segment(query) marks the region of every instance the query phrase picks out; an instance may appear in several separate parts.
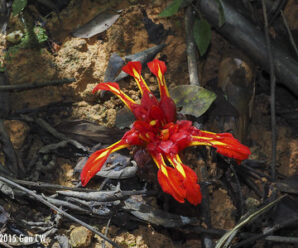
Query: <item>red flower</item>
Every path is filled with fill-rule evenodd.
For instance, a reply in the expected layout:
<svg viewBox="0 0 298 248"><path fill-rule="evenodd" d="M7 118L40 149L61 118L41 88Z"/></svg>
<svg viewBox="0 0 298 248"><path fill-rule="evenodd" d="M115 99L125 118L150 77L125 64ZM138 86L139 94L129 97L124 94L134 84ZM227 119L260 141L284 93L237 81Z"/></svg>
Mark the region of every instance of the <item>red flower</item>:
<svg viewBox="0 0 298 248"><path fill-rule="evenodd" d="M190 146L204 145L211 146L217 149L217 152L234 159L239 163L243 160L247 159L250 153L249 148L243 145L229 133L224 133L218 134L199 130L193 126L191 121L184 120L176 121L176 107L174 102L169 95L164 76L166 69L165 63L156 59L148 63L149 70L157 77L160 93L160 101L153 95L141 75L141 62L130 62L122 68L123 71L134 77L142 94L141 104L137 104L121 90L116 82L101 83L96 86L93 91L94 93L100 90L107 90L112 92L119 97L134 114L136 119L131 129L125 133L121 140L106 148L95 152L90 156L83 169L81 175L81 182L84 187L94 175L100 170L110 154L115 151L133 146L143 146L152 157L158 168L158 180L163 191L173 196L178 202L183 203L186 199L192 204L196 205L200 203L202 199L198 182L197 176L193 170L182 163L178 154L183 149ZM167 160L168 164L164 161Z"/></svg>

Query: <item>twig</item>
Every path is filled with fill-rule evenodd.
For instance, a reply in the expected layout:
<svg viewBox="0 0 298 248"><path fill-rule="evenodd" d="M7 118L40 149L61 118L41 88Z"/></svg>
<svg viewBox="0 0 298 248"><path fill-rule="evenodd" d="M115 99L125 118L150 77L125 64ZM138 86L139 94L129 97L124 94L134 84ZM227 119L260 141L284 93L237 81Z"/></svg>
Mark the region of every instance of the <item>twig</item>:
<svg viewBox="0 0 298 248"><path fill-rule="evenodd" d="M61 200L62 199L57 199L50 197L48 197L43 194L42 193L43 198L49 202L50 203L54 204L55 206L64 207L68 208L69 209L85 213L86 214L90 213L89 212L88 210L78 206L74 204L67 201Z"/></svg>
<svg viewBox="0 0 298 248"><path fill-rule="evenodd" d="M4 247L9 248L13 248L13 247L7 244L8 243L0 242L0 246L1 245Z"/></svg>
<svg viewBox="0 0 298 248"><path fill-rule="evenodd" d="M219 236L219 237L225 234L226 232L226 230L210 228L207 229L200 226L186 226L182 228L177 229L183 232L187 231L191 233L193 232L196 233L201 234L203 233L214 236Z"/></svg>
<svg viewBox="0 0 298 248"><path fill-rule="evenodd" d="M279 202L287 196L285 194L277 199L271 202L262 208L256 211L245 218L239 223L231 230L225 233L218 241L215 247L216 248L220 248L224 246L231 235L234 235L234 233L239 231L240 228L254 220L259 216L268 210ZM238 247L239 243L237 246Z"/></svg>
<svg viewBox="0 0 298 248"><path fill-rule="evenodd" d="M128 191L121 191L120 188L117 188L113 191L108 191L90 192L86 193L88 192L81 193L83 192L65 191L57 191L58 194L67 196L74 197L90 201L106 202L107 201L114 201L126 198L129 196L135 195L139 195L148 194L148 192L146 189L142 190L134 191L136 190Z"/></svg>
<svg viewBox="0 0 298 248"><path fill-rule="evenodd" d="M281 15L285 26L288 33L290 42L294 49L297 56L298 56L298 50L296 44L292 35L292 33L290 29L287 21L282 10L280 10Z"/></svg>
<svg viewBox="0 0 298 248"><path fill-rule="evenodd" d="M218 28L219 9L217 0L199 0L201 1L196 1L197 5L201 12L210 24L217 29L218 32L233 43L238 46L257 63L267 70L269 71L269 67L266 49L266 44L263 32L257 28L255 24L248 19L232 4L238 1L221 0L225 16L225 24ZM274 63L277 76L281 82L293 92L293 94L298 95L298 62L290 53L286 51L276 42L272 40L272 48L274 52Z"/></svg>
<svg viewBox="0 0 298 248"><path fill-rule="evenodd" d="M242 178L245 182L255 193L257 195L261 198L262 198L263 194L259 189L256 184L245 175L242 175Z"/></svg>
<svg viewBox="0 0 298 248"><path fill-rule="evenodd" d="M108 232L108 231L112 217L110 218L109 219L106 226L105 232L105 236L107 236ZM105 242L106 241L102 240L102 248L105 248Z"/></svg>
<svg viewBox="0 0 298 248"><path fill-rule="evenodd" d="M42 182L34 182L22 180L15 179L9 178L10 180L15 182L16 183L27 186L32 187L38 188L42 188L54 190L68 190L86 192L97 192L97 190L95 190L84 188L79 188L69 187L61 185L48 183Z"/></svg>
<svg viewBox="0 0 298 248"><path fill-rule="evenodd" d="M28 189L18 184L17 184L10 180L1 176L0 175L0 180L8 184L21 190L25 192L29 195L33 197L38 201L39 201L47 206L53 210L64 216L69 219L85 227L91 231L98 235L105 240L115 247L120 248L117 244L108 238L93 227L84 222L69 214L61 209L57 207L53 204L44 199L43 197Z"/></svg>
<svg viewBox="0 0 298 248"><path fill-rule="evenodd" d="M87 152L89 150L79 142L73 139L70 139L63 134L59 132L54 128L47 122L44 120L40 118L38 118L34 119L28 116L24 115L21 116L25 119L25 120L30 122L35 121L38 125L44 129L56 138L66 142L66 143L70 143L80 150ZM54 144L48 146L44 148L44 150L57 146L61 146L66 145L63 141L62 143Z"/></svg>
<svg viewBox="0 0 298 248"><path fill-rule="evenodd" d="M262 234L258 234L241 242L240 242L236 245L231 247L234 248L243 247L254 242L259 239L264 237L265 236L269 235L280 229L285 227L297 221L298 221L298 216L297 214L295 215L290 217L290 218L279 224L277 224L272 227L265 230L264 230Z"/></svg>
<svg viewBox="0 0 298 248"><path fill-rule="evenodd" d="M276 242L285 243L294 243L298 244L298 238L296 237L292 237L276 236L267 236L265 239L268 241Z"/></svg>
<svg viewBox="0 0 298 248"><path fill-rule="evenodd" d="M269 60L270 82L270 96L271 118L272 140L272 153L271 172L271 176L273 181L275 180L276 174L276 118L275 99L276 79L275 74L273 58L273 55L270 41L269 32L267 13L266 7L265 0L262 0L262 4L264 20L265 36L267 51L267 55Z"/></svg>
<svg viewBox="0 0 298 248"><path fill-rule="evenodd" d="M239 178L235 169L233 165L231 164L230 163L230 168L232 171L234 175L237 187L237 189L239 196L240 213L240 217L241 216L243 215L243 211L244 207L243 209L244 204L243 201L243 197L241 189L241 187L240 183Z"/></svg>
<svg viewBox="0 0 298 248"><path fill-rule="evenodd" d="M207 225L207 228L211 228L211 220L209 204L209 194L208 185L204 184L201 184L202 188L201 186L202 199L203 198L200 208L201 206L201 213L203 222ZM212 240L208 234L204 233L202 235L202 247L207 248L211 248L213 247L213 243ZM208 181L208 176L207 172L206 163L204 163L204 165L200 168L203 182Z"/></svg>
<svg viewBox="0 0 298 248"><path fill-rule="evenodd" d="M88 207L94 215L95 214L101 216L105 216L110 214L111 212L107 205L113 205L110 202L104 205L102 202L91 201L93 202L83 200L81 199L70 197L65 197L66 200L72 202L77 203L84 206ZM98 206L101 208L96 208Z"/></svg>
<svg viewBox="0 0 298 248"><path fill-rule="evenodd" d="M19 171L17 157L13 146L10 140L10 138L6 131L4 124L4 120L0 119L0 143L2 143L4 155L5 155L5 164L8 168L15 176L17 176Z"/></svg>
<svg viewBox="0 0 298 248"><path fill-rule="evenodd" d="M10 96L9 92L0 92L0 118L2 119L6 119L10 111ZM5 73L1 72L0 73L0 87L9 85L7 77Z"/></svg>
<svg viewBox="0 0 298 248"><path fill-rule="evenodd" d="M188 6L185 13L185 21L186 41L186 46L187 46L186 50L187 54L188 66L190 82L191 85L195 85L199 86L200 85L198 77L196 51L193 35L192 29L193 27L193 19L192 6Z"/></svg>
<svg viewBox="0 0 298 248"><path fill-rule="evenodd" d="M0 91L21 91L35 89L44 87L51 86L61 85L74 82L76 80L73 78L69 79L64 79L37 83L37 82L29 84L25 84L9 85L0 85Z"/></svg>

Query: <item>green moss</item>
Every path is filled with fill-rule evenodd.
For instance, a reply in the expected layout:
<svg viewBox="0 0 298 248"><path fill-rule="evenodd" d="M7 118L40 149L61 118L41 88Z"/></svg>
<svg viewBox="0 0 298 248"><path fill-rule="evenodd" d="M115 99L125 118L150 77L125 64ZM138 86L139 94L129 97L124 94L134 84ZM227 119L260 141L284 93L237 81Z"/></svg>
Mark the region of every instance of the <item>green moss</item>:
<svg viewBox="0 0 298 248"><path fill-rule="evenodd" d="M13 46L9 47L9 48L5 56L5 59L8 60L15 56L16 53L21 49L32 48L36 48L40 49L40 45L48 39L48 37L44 28L40 27L34 27L32 17L27 15L24 12L24 21L25 31L24 35L19 43Z"/></svg>
<svg viewBox="0 0 298 248"><path fill-rule="evenodd" d="M48 40L48 35L47 37L46 30L44 28L40 27L34 27L34 32L38 42L40 44Z"/></svg>

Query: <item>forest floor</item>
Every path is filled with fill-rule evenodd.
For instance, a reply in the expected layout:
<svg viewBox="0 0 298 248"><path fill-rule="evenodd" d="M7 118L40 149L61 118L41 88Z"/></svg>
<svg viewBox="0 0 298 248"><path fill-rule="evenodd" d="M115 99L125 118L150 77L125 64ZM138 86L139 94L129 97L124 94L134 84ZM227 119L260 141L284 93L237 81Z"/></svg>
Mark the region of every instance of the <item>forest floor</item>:
<svg viewBox="0 0 298 248"><path fill-rule="evenodd" d="M45 120L53 127L57 128L68 120L89 121L108 128L115 127L116 113L124 107L121 101L109 93L101 97L97 94L92 94L92 90L99 82L103 82L105 71L112 53L117 53L122 57L139 52L154 46L145 27L143 9L154 23L163 25L161 42L167 45L155 56L166 61L167 67L166 80L169 88L189 83L186 51L183 10L170 18L162 18L158 15L167 5L166 1L111 1L99 1L85 0L71 2L57 14L53 12L47 19L45 26L49 38L44 47L20 49L7 58L7 47L14 46L6 41L4 36L0 37L1 55L10 84L15 85L25 83L43 82L65 78L75 78L73 83L61 86L53 86L11 93L10 100L12 117L4 122L16 151L23 159L23 165L26 171L25 176L20 179L52 183L74 188L79 182L79 175L74 169L81 155L73 148L56 153L54 159L51 153L43 155L44 164L37 169L33 165L27 170L27 166L42 147L53 142L52 137L33 122L27 121L24 115ZM252 63L246 55L216 32L212 30L212 40L207 55L199 60L199 77L201 85L211 90L229 68L222 66L225 58L237 58L248 66L253 101L247 109L249 117L248 127L242 139L252 152L250 159L256 163L261 176L245 180L245 175L239 175L245 213L253 206L257 206L276 189L271 181L262 175L270 175L271 140L269 80L268 74ZM216 165L220 159L215 159L212 149L190 148L182 156L186 164L193 168L201 179L200 166L207 160L209 200L211 223L212 228L227 230L233 228L239 219L239 205L233 197L229 185L237 187L233 173L229 167ZM111 225L107 231L107 236L122 247L183 247L196 248L201 247L201 234L194 234L178 228L166 228L133 218L117 218L114 222L112 217ZM276 168L278 181L298 174L298 153L297 116L292 114L298 109L298 100L283 86L277 85L277 163ZM169 197L162 193L156 179L141 168L134 178L121 181L121 189L131 189L135 186L139 190L148 182L147 188L159 191L158 196L143 196L144 200L154 207L174 214L201 219L200 207L177 203ZM28 221L44 221L48 218L52 218L55 213L32 200L16 196L15 200L1 196L0 203L10 215L10 222L15 224L17 229L26 230L32 235L35 231L19 223L21 219ZM63 219L56 233L48 238L44 245L51 247L60 247L55 235L66 235L74 247L102 247L102 239L88 230L76 224ZM73 37L71 33L78 27L86 23L98 14L108 8L113 8L122 11L118 20L104 32L88 39ZM223 117L211 107L200 120L205 130L220 132L230 131L217 122ZM118 82L120 86L132 99L137 100L140 96L136 83L129 77ZM78 216L104 233L108 219L80 214ZM157 83L148 69L144 67L143 76L152 91L158 91ZM18 17L11 17L8 33L23 28ZM86 187L97 190L105 179L97 176ZM52 158L55 162L52 167L44 169ZM39 13L33 4L30 10L34 13ZM121 206L113 206L114 211L121 211ZM118 180L110 180L108 184L116 185ZM153 176L157 170L152 162ZM207 227L202 219L199 225ZM197 154L206 154L204 159ZM2 153L0 161L4 162L4 157ZM263 240L257 244L262 248ZM71 209L67 211L75 215ZM111 247L107 242L105 247Z"/></svg>

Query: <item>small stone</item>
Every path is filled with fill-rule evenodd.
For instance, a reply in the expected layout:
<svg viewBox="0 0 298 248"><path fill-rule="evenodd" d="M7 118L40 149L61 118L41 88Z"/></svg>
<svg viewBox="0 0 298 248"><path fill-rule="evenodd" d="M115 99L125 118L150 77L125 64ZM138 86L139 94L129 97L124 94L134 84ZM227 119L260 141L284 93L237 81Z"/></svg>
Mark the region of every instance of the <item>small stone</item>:
<svg viewBox="0 0 298 248"><path fill-rule="evenodd" d="M70 242L73 248L81 248L90 247L91 243L92 232L86 228L84 227L76 227L71 231L70 236Z"/></svg>
<svg viewBox="0 0 298 248"><path fill-rule="evenodd" d="M20 42L23 36L23 35L22 31L18 30L12 32L8 34L7 33L6 40L14 44L16 44Z"/></svg>
<svg viewBox="0 0 298 248"><path fill-rule="evenodd" d="M6 120L4 123L11 141L15 149L20 149L23 145L28 133L29 129L28 125L24 122L17 120Z"/></svg>

